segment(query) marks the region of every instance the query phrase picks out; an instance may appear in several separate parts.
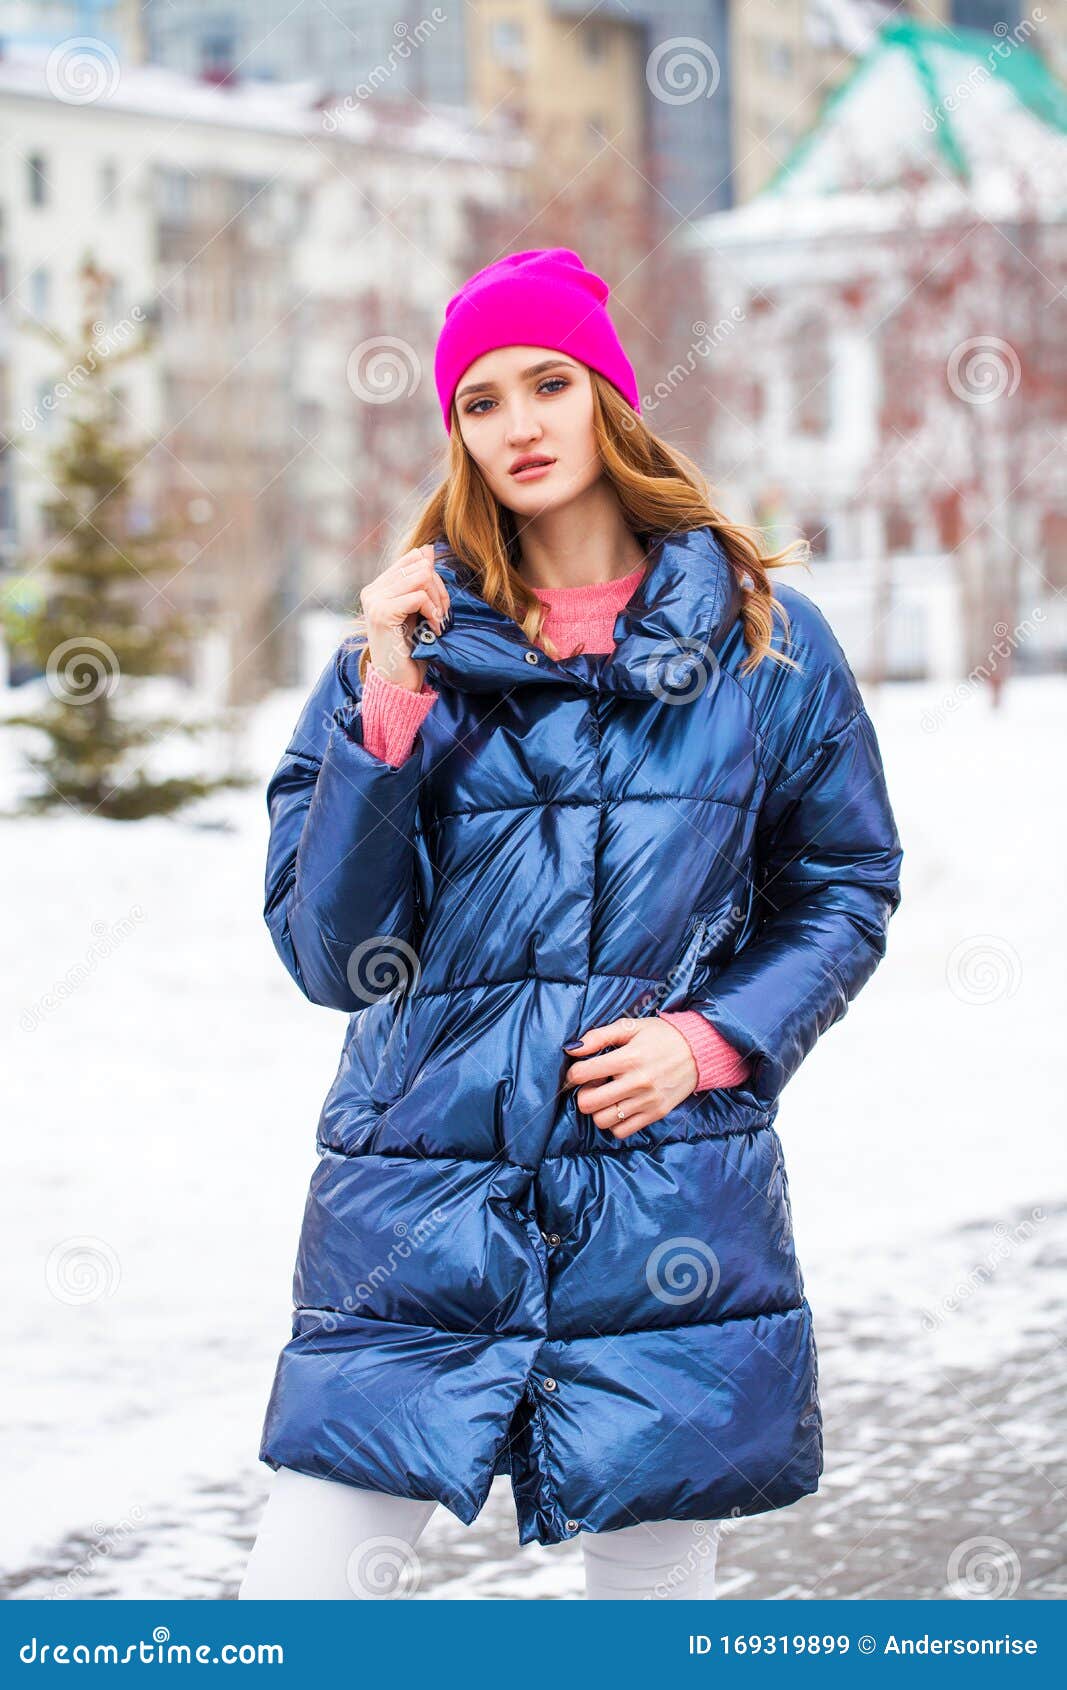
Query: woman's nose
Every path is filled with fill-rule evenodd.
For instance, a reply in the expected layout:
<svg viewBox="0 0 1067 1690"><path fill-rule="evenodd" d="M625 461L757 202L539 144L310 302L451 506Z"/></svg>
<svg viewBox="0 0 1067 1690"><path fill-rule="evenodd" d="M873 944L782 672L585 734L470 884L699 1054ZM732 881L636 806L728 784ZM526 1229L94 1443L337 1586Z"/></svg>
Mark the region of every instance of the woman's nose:
<svg viewBox="0 0 1067 1690"><path fill-rule="evenodd" d="M540 428L535 418L517 413L509 414L507 430L507 438L510 444L520 445L540 437Z"/></svg>

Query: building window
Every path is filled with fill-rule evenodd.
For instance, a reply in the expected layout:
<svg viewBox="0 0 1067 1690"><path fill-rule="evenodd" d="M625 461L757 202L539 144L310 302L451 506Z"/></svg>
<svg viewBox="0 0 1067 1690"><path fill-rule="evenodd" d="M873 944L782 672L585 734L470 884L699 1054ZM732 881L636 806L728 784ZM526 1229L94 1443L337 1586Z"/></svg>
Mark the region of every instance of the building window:
<svg viewBox="0 0 1067 1690"><path fill-rule="evenodd" d="M236 57L236 43L232 33L220 32L216 34L205 34L201 41L201 74L204 79L211 82L225 81L233 73Z"/></svg>
<svg viewBox="0 0 1067 1690"><path fill-rule="evenodd" d="M165 168L159 172L159 210L161 215L171 222L183 223L189 220L192 209L192 185L189 173L183 170L174 168Z"/></svg>
<svg viewBox="0 0 1067 1690"><path fill-rule="evenodd" d="M1052 588L1059 594L1067 584L1067 511L1051 510L1045 513L1041 520L1041 547L1045 562L1045 576Z"/></svg>
<svg viewBox="0 0 1067 1690"><path fill-rule="evenodd" d="M45 267L41 266L32 271L29 279L30 311L33 317L39 320L45 319L48 315L51 303L51 272Z"/></svg>
<svg viewBox="0 0 1067 1690"><path fill-rule="evenodd" d="M324 409L322 402L317 400L300 400L297 405L297 433L302 439L309 440L315 439L323 427Z"/></svg>
<svg viewBox="0 0 1067 1690"><path fill-rule="evenodd" d="M52 430L56 400L54 383L43 380L38 383L36 411L41 420L42 429L46 432Z"/></svg>
<svg viewBox="0 0 1067 1690"><path fill-rule="evenodd" d="M831 423L832 385L833 370L826 324L821 317L815 316L798 323L793 352L793 370L792 420L795 433L799 435L823 437L829 432Z"/></svg>
<svg viewBox="0 0 1067 1690"><path fill-rule="evenodd" d="M943 551L953 551L961 544L967 529L962 496L957 489L951 488L944 492L934 495L932 502L936 543Z"/></svg>
<svg viewBox="0 0 1067 1690"><path fill-rule="evenodd" d="M43 154L35 153L27 158L28 182L28 191L30 203L35 206L45 206L48 202L48 188L47 163Z"/></svg>
<svg viewBox="0 0 1067 1690"><path fill-rule="evenodd" d="M787 43L776 40L766 42L765 59L767 70L773 75L785 78L793 74L793 51Z"/></svg>
<svg viewBox="0 0 1067 1690"><path fill-rule="evenodd" d="M490 40L492 54L497 63L513 70L520 71L526 68L526 53L522 23L518 20L501 19L495 21L492 26Z"/></svg>
<svg viewBox="0 0 1067 1690"><path fill-rule="evenodd" d="M914 516L910 509L898 506L890 507L885 518L885 540L887 552L891 554L908 553L916 549L916 540Z"/></svg>
<svg viewBox="0 0 1067 1690"><path fill-rule="evenodd" d="M738 413L748 422L757 423L763 421L766 413L765 389L763 381L755 376L740 374L738 379L736 388Z"/></svg>

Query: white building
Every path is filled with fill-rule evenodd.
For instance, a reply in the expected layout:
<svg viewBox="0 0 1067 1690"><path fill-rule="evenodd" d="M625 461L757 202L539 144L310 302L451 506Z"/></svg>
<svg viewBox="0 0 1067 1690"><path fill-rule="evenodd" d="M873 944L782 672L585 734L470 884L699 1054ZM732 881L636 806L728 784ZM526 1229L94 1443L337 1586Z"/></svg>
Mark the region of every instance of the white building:
<svg viewBox="0 0 1067 1690"><path fill-rule="evenodd" d="M956 678L981 659L999 622L1011 629L1038 610L1015 654L1019 665L1066 662L1067 517L1067 396L1052 378L1064 334L1061 290L1067 277L1067 92L1027 46L1025 29L986 43L908 21L888 26L766 190L745 206L702 220L690 243L703 256L709 320L721 326L704 378L714 401L707 461L728 466L730 507L781 526L781 544L799 530L814 541L814 569L791 577L850 631L850 654L866 673Z"/></svg>
<svg viewBox="0 0 1067 1690"><path fill-rule="evenodd" d="M117 341L134 330L141 312L159 323L160 336L150 358L124 366L117 385L131 433L149 440L144 487L192 528L180 589L190 608L226 623L235 649L261 650L307 604L352 605L373 558L359 556L359 536L379 529L426 479L433 445L444 443L432 380L432 349L446 300L469 271L467 244L472 210L499 205L522 158L519 143L467 122L462 112L390 114L355 102L321 111L310 85L214 87L157 67L123 63L106 49L77 53L64 47L0 60L0 385L9 444L0 459L0 564L22 568L42 542L42 503L50 491L43 453L63 425L55 349L19 326L31 318L73 329L81 311L77 271L86 253L114 277L102 329ZM408 439L383 477L380 453L400 427ZM395 383L397 404L380 404L382 379Z"/></svg>

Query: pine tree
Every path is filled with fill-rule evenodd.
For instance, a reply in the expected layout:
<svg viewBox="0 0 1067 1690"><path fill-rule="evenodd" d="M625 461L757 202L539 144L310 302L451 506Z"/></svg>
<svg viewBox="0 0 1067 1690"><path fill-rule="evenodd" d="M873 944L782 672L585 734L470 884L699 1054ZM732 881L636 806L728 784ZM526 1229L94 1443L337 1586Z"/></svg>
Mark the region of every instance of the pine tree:
<svg viewBox="0 0 1067 1690"><path fill-rule="evenodd" d="M137 706L137 678L178 674L201 627L169 606L163 588L153 590L153 577L165 584L183 568L173 544L182 534L172 524L140 527L133 476L145 453L145 444L124 439L111 385L115 367L146 355L153 337L149 324L127 343L109 347L98 334L105 277L89 259L80 269L86 311L72 340L51 326L33 325L57 349L67 374L54 391L65 415L64 435L48 455L47 473L56 495L46 503L50 532L43 556L25 564L48 583L40 606L3 614L10 636L45 672L50 697L40 710L7 717L8 724L36 728L46 736L47 750L25 756L46 784L23 801L25 811L38 812L64 805L114 819L132 820L173 812L224 787L249 786L255 777L245 773L155 778L146 771L153 749L174 734L197 736L226 725L226 716L192 721L180 715L149 715Z"/></svg>

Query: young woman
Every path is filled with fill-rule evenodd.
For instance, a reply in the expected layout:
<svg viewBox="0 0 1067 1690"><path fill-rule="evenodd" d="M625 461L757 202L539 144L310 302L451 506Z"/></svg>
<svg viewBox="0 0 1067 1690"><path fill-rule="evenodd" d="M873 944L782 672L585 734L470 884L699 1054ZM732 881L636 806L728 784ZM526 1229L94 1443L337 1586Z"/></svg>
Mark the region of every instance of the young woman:
<svg viewBox="0 0 1067 1690"><path fill-rule="evenodd" d="M645 427L635 377L606 311L607 286L568 248L514 254L478 273L449 304L434 368L452 460L402 555L363 591L361 640L343 642L320 676L271 782L265 917L282 961L308 999L348 1014L341 1062L323 1108L295 1275L293 1333L280 1356L259 1451L275 1478L241 1596L371 1597L415 1586L418 1536L439 1502L470 1524L499 1473L511 1475L520 1543L581 1542L589 1597L710 1597L720 1521L779 1508L816 1490L824 1459L811 1315L793 1245L787 1180L775 1120L782 1087L878 966L899 895L900 847L873 727L838 641L806 595L769 586L770 557L714 508L697 468Z"/></svg>

